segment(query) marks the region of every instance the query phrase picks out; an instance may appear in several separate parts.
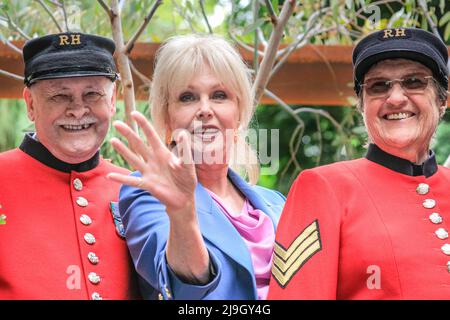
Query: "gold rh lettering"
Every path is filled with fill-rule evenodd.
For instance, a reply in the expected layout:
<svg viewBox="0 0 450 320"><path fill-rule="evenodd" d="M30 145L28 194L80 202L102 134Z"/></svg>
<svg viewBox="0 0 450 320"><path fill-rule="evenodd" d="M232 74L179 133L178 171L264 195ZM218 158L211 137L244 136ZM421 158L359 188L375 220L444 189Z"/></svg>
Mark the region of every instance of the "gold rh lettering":
<svg viewBox="0 0 450 320"><path fill-rule="evenodd" d="M404 37L406 36L405 29L399 28L400 29L395 29L396 33L395 32L395 37Z"/></svg>
<svg viewBox="0 0 450 320"><path fill-rule="evenodd" d="M58 36L60 37L60 44L61 46L65 45L69 45L70 44L68 40L70 38L66 35L62 35Z"/></svg>
<svg viewBox="0 0 450 320"><path fill-rule="evenodd" d="M392 30L390 29L386 29L388 30L384 30L384 34L383 38L385 39L389 37L393 37Z"/></svg>
<svg viewBox="0 0 450 320"><path fill-rule="evenodd" d="M71 43L72 45L77 44L81 44L80 34L75 34L77 35L71 35Z"/></svg>

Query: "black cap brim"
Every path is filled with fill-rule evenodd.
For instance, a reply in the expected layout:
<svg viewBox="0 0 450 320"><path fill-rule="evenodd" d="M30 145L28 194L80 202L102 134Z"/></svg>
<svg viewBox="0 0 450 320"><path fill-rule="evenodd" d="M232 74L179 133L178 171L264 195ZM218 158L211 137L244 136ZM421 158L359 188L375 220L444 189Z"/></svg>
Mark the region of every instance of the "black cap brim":
<svg viewBox="0 0 450 320"><path fill-rule="evenodd" d="M110 73L88 72L64 72L64 73L57 74L59 73L50 74L42 75L44 76L34 77L30 82L29 80L28 85L32 85L33 84L37 81L42 80L59 79L63 78L84 77L103 76L108 78L113 82L118 79L118 75L114 73Z"/></svg>

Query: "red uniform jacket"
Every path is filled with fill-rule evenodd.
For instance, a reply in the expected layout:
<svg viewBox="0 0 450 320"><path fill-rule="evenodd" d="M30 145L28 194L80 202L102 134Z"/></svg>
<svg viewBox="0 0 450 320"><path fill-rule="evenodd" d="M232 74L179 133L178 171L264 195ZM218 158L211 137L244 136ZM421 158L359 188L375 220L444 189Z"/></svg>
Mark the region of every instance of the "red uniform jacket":
<svg viewBox="0 0 450 320"><path fill-rule="evenodd" d="M450 299L450 243L447 232L450 226L450 169L436 166L434 158L423 168L429 175L406 175L403 159L397 161L379 149L377 153L390 168L367 159L347 161L303 171L292 186L278 226L269 294L268 299Z"/></svg>
<svg viewBox="0 0 450 320"><path fill-rule="evenodd" d="M64 163L54 157L40 144L27 135L20 148L0 154L0 299L129 299L137 297L136 282L125 241L117 232L110 206L111 202L118 200L119 185L106 179L106 174L110 172L127 173L124 169L117 167L102 159L98 155L82 164L72 165ZM116 221L119 229L121 221Z"/></svg>

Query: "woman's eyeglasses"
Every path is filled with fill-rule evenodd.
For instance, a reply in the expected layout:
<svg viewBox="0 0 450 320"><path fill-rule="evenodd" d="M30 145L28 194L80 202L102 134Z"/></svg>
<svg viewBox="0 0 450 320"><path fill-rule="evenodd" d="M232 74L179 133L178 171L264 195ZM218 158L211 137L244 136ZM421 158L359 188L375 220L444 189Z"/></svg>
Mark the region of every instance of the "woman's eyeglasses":
<svg viewBox="0 0 450 320"><path fill-rule="evenodd" d="M420 93L424 91L427 87L430 80L434 80L432 76L409 76L401 79L384 80L386 79L369 79L364 83L360 85L365 89L365 91L369 96L378 97L385 96L390 92L392 88L395 83L399 83L405 92L411 94Z"/></svg>

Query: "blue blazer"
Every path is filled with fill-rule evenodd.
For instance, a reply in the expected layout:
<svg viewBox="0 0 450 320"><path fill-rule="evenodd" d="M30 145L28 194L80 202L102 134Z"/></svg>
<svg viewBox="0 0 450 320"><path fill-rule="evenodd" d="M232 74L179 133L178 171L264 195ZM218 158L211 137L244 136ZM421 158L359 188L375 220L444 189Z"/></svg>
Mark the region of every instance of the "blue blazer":
<svg viewBox="0 0 450 320"><path fill-rule="evenodd" d="M192 300L203 299L257 299L256 283L250 253L244 241L238 232L228 219L221 211L204 187L199 182L195 191L196 207L200 229L216 273L214 277L208 284L199 286L185 283L175 275L166 262L165 252L169 231L169 219L162 203L146 191L128 186L122 186L120 194L120 213L125 229L125 235L135 267L140 277L141 290L144 298L149 299L159 298ZM251 186L233 171L229 169L228 176L232 182L249 200L254 207L261 210L270 217L275 229L285 201L285 197L281 193L258 186ZM140 173L136 172L132 174L139 177Z"/></svg>

